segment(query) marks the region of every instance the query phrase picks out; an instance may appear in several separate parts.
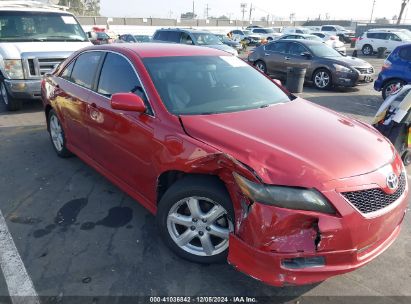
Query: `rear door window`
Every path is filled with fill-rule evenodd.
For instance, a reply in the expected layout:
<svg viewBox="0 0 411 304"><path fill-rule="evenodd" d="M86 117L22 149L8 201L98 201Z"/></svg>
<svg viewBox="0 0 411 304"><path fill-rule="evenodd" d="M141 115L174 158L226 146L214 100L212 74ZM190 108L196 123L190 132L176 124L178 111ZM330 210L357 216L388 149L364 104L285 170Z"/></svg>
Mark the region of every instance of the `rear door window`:
<svg viewBox="0 0 411 304"><path fill-rule="evenodd" d="M95 79L97 70L99 66L102 56L102 52L87 52L78 56L74 65L73 70L71 74L71 80L75 83L86 88L92 89Z"/></svg>
<svg viewBox="0 0 411 304"><path fill-rule="evenodd" d="M181 37L181 32L177 31L169 31L168 34L167 41L175 42L176 43L180 43Z"/></svg>

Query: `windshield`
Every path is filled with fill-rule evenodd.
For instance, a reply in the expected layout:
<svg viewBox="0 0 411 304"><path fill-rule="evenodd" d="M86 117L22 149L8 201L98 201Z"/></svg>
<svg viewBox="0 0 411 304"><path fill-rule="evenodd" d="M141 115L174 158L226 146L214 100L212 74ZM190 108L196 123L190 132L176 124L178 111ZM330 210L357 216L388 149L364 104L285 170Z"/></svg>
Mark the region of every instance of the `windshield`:
<svg viewBox="0 0 411 304"><path fill-rule="evenodd" d="M245 30L243 31L244 35L248 35L252 34L251 31L247 30Z"/></svg>
<svg viewBox="0 0 411 304"><path fill-rule="evenodd" d="M208 33L192 33L192 36L194 36L197 45L215 45L222 44L221 40L216 36L214 34Z"/></svg>
<svg viewBox="0 0 411 304"><path fill-rule="evenodd" d="M398 36L401 40L410 40L411 38L411 32L408 32L408 33L404 31L400 31L402 32L395 32L396 36L397 34Z"/></svg>
<svg viewBox="0 0 411 304"><path fill-rule="evenodd" d="M337 25L334 27L338 30L345 31L347 31L344 27Z"/></svg>
<svg viewBox="0 0 411 304"><path fill-rule="evenodd" d="M339 52L328 46L324 44L312 44L314 45L309 45L309 47L313 54L318 57L342 57L342 56Z"/></svg>
<svg viewBox="0 0 411 304"><path fill-rule="evenodd" d="M88 41L88 40L83 30L76 20L72 15L46 12L38 12L2 11L0 14L0 41L83 41Z"/></svg>
<svg viewBox="0 0 411 304"><path fill-rule="evenodd" d="M265 107L275 104L286 102L290 100L288 96L271 81L262 74L237 57L231 56L192 56L188 57L165 57L147 58L143 60L156 88L169 112L178 115L201 115L234 112Z"/></svg>

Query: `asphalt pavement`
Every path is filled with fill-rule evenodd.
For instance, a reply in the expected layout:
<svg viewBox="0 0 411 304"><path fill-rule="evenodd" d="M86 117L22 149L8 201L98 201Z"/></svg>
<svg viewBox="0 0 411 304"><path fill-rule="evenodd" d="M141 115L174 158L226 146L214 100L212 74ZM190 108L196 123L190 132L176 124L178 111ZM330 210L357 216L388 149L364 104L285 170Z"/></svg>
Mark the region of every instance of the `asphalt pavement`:
<svg viewBox="0 0 411 304"><path fill-rule="evenodd" d="M6 220L7 226L28 274L41 301L48 303L68 302L69 296L81 296L81 302L100 303L105 301L112 302L107 296L233 296L272 297L293 303L323 302L356 303L359 299L352 296L362 296L359 303L411 303L411 240L410 215L406 216L402 231L396 242L385 252L366 266L351 273L335 277L319 284L304 286L279 288L266 285L236 271L230 265L199 265L180 259L167 249L160 239L153 216L141 206L76 157L65 159L58 158L52 148L45 125L45 120L40 101L27 101L22 112L8 113L1 102L0 109L0 209ZM302 97L329 108L369 122L382 102L381 95L369 86L320 92L309 86L305 86ZM10 302L4 277L0 271L0 303ZM366 58L378 69L382 64L382 60Z"/></svg>

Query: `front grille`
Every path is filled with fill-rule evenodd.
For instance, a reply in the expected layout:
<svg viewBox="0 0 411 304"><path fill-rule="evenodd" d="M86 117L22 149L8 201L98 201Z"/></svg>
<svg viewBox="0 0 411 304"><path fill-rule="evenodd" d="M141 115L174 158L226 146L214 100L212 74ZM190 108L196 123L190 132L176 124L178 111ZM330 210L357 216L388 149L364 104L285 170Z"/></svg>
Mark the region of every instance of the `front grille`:
<svg viewBox="0 0 411 304"><path fill-rule="evenodd" d="M400 196L404 193L406 185L406 179L405 174L402 173L399 178L399 185L396 191L392 194L388 194L379 188L370 189L357 191L347 192L342 193L343 196L360 211L363 213L370 213L384 208L395 202Z"/></svg>
<svg viewBox="0 0 411 304"><path fill-rule="evenodd" d="M356 67L355 69L359 71L361 75L362 74L372 74L374 73L374 69L372 67L368 68L362 68Z"/></svg>
<svg viewBox="0 0 411 304"><path fill-rule="evenodd" d="M28 58L27 61L29 77L40 77L47 73L51 72L52 70L64 60L64 58Z"/></svg>

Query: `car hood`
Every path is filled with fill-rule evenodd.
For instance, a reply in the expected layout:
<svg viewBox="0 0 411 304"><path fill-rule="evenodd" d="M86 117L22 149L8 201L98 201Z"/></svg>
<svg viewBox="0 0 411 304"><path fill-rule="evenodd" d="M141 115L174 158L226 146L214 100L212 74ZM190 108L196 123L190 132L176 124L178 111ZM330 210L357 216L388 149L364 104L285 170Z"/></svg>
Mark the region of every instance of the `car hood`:
<svg viewBox="0 0 411 304"><path fill-rule="evenodd" d="M228 53L236 55L236 51L231 47L227 45L223 44L219 45L221 44L218 44L214 45L205 45L203 46L208 47L224 51L228 52Z"/></svg>
<svg viewBox="0 0 411 304"><path fill-rule="evenodd" d="M85 47L93 45L88 41L84 42L6 42L0 43L1 54L3 58L20 59L22 53L41 53L54 52L71 53Z"/></svg>
<svg viewBox="0 0 411 304"><path fill-rule="evenodd" d="M357 176L371 172L391 162L394 157L394 148L383 136L370 126L361 123L338 114L302 99L297 99L290 102L274 105L267 108L211 115L182 115L181 120L184 128L190 136L208 144L223 153L228 154L255 170L256 174L267 184L288 185L303 187L314 187L321 189L325 182L332 180Z"/></svg>
<svg viewBox="0 0 411 304"><path fill-rule="evenodd" d="M340 64L343 63L346 65L353 67L373 67L369 63L361 59L354 57L347 56L344 56L340 57L335 57L337 58L331 57L323 57L326 59L334 63Z"/></svg>

